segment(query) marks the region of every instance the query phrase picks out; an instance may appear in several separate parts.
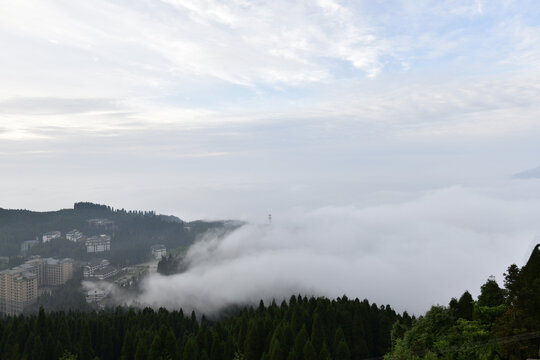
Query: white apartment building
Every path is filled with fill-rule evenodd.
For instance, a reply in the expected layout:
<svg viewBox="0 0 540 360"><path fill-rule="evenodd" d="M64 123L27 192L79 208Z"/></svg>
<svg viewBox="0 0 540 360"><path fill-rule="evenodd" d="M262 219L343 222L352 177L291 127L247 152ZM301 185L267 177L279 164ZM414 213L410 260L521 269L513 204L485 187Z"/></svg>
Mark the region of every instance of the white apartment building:
<svg viewBox="0 0 540 360"><path fill-rule="evenodd" d="M83 237L83 233L76 229L75 229L71 231L66 233L66 239L71 241L76 242L80 241Z"/></svg>
<svg viewBox="0 0 540 360"><path fill-rule="evenodd" d="M104 269L106 267L110 265L109 261L105 259L93 258L85 265L83 271L83 275L85 279L91 278L94 276L94 272L98 270Z"/></svg>
<svg viewBox="0 0 540 360"><path fill-rule="evenodd" d="M152 258L153 257L157 260L161 260L162 258L166 256L166 249L164 245L155 245L151 247Z"/></svg>
<svg viewBox="0 0 540 360"><path fill-rule="evenodd" d="M108 235L101 234L103 235L89 237L85 242L86 247L87 249L87 253L95 253L99 252L110 251L110 245L111 237Z"/></svg>
<svg viewBox="0 0 540 360"><path fill-rule="evenodd" d="M86 295L86 299L87 303L93 303L98 302L104 299L110 292L110 290L106 289L99 289L95 289L89 290Z"/></svg>
<svg viewBox="0 0 540 360"><path fill-rule="evenodd" d="M62 237L61 236L61 232L59 231L51 231L44 234L43 234L42 238L42 242L45 243L49 242L53 239Z"/></svg>

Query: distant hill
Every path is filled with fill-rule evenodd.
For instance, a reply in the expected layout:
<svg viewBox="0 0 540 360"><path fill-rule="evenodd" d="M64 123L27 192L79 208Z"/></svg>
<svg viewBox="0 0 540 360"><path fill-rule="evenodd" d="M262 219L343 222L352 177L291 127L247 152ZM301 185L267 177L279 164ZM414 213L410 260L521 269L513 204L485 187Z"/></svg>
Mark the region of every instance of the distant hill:
<svg viewBox="0 0 540 360"><path fill-rule="evenodd" d="M535 168L523 171L518 173L513 176L515 178L523 179L540 178L540 167L536 167L538 168Z"/></svg>
<svg viewBox="0 0 540 360"><path fill-rule="evenodd" d="M164 221L169 222L183 223L183 221L179 218L175 216L171 215L158 215L158 217Z"/></svg>
<svg viewBox="0 0 540 360"><path fill-rule="evenodd" d="M84 260L93 255L87 254L83 244L69 241L65 239L66 232L77 229L87 236L102 234L108 234L112 236L110 252L99 253L99 256L107 258L112 262L121 265L127 265L148 260L151 245L162 244L169 249L192 244L198 237L210 230L229 231L238 227L241 223L230 221L201 221L186 222L174 216L157 215L152 211L137 211L121 209L115 209L109 206L87 202L79 202L74 204L73 209L64 209L56 211L42 212L37 212L26 210L0 209L0 256L14 256L20 254L22 241L34 239L40 239L44 233L51 231L58 231L62 232L62 237L45 244L39 244L30 248L28 254L38 254L43 256L68 257ZM105 219L102 222L87 221L92 219Z"/></svg>

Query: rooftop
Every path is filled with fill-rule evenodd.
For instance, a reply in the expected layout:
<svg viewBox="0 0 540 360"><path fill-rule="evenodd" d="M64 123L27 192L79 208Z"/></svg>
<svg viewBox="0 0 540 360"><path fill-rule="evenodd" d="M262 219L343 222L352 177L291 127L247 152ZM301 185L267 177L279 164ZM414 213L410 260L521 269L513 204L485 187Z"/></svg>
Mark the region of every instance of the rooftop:
<svg viewBox="0 0 540 360"><path fill-rule="evenodd" d="M117 270L113 267L111 266L107 266L102 269L101 269L94 271L93 275L96 276L105 275L116 271Z"/></svg>
<svg viewBox="0 0 540 360"><path fill-rule="evenodd" d="M88 263L88 265L92 267L97 266L101 264L105 261L107 264L109 263L108 260L99 258L92 258Z"/></svg>
<svg viewBox="0 0 540 360"><path fill-rule="evenodd" d="M89 242L108 241L112 240L110 239L112 238L108 235L101 234L103 235L95 236L94 236L87 238L86 242L88 243Z"/></svg>

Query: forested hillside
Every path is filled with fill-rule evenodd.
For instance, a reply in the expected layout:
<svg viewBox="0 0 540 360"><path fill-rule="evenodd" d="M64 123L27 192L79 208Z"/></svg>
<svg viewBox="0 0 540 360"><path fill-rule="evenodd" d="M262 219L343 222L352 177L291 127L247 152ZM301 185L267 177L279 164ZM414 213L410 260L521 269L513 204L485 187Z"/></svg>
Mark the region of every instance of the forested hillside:
<svg viewBox="0 0 540 360"><path fill-rule="evenodd" d="M423 316L412 322L402 320L395 323L392 330L392 352L384 358L388 360L428 359L523 359L540 357L540 245L537 244L525 266L520 269L515 265L510 266L505 274L504 289L491 277L483 286L476 302L467 290L459 299L453 298L447 307L441 306L434 306Z"/></svg>
<svg viewBox="0 0 540 360"><path fill-rule="evenodd" d="M147 308L142 311L122 308L99 313L65 312L46 313L42 310L38 315L5 318L0 321L1 351L2 359L57 359L65 353L77 356L78 360L95 359L195 359L224 360L237 358L247 360L264 359L273 360L336 359L362 359L384 354L390 347L390 332L393 322L404 319L388 306L378 306L367 301L350 300L345 297L331 301L325 298L309 298L292 296L289 302L273 303L266 307L262 302L257 308L247 307L240 310L230 310L233 314L212 322L203 317L199 322L194 313L186 315L181 311L154 310Z"/></svg>
<svg viewBox="0 0 540 360"><path fill-rule="evenodd" d="M99 255L107 258L115 264L128 265L146 261L149 255L150 246L157 244L163 244L169 249L177 247L190 245L199 236L210 229L231 229L237 227L239 223L218 221L212 222L201 221L185 222L175 217L169 216L157 215L152 211L127 211L123 209L114 209L108 206L90 203L76 203L73 209L66 209L49 212L36 212L25 210L14 210L0 209L0 256L14 256L19 254L21 243L26 240L34 239L49 231L58 230L62 232L62 238L54 239L50 243L36 245L29 250L28 255L37 254L47 257L69 257L77 259L88 259L84 245L69 241L64 238L66 232L76 229L81 231L86 235L97 235L103 233L112 234L111 251ZM86 220L103 217L114 222L114 227L103 229L90 226Z"/></svg>

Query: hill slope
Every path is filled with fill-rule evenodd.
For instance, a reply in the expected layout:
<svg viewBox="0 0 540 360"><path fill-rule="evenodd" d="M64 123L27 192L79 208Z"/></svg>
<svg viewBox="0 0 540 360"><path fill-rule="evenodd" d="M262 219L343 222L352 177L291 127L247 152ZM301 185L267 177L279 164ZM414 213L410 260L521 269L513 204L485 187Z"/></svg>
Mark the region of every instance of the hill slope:
<svg viewBox="0 0 540 360"><path fill-rule="evenodd" d="M151 211L130 211L114 209L108 206L90 203L76 203L73 209L65 209L48 212L37 212L25 210L18 210L0 209L0 256L14 256L20 253L22 241L40 238L44 233L57 230L62 233L62 238L53 240L49 243L36 245L29 250L29 254L39 254L44 256L71 257L78 259L85 259L89 257L82 243L74 243L64 239L66 232L77 229L87 236L102 234L111 234L111 251L99 254L118 264L131 264L144 261L148 258L150 247L155 244L163 244L169 249L192 244L197 238L207 231L212 230L228 231L239 226L239 222L225 221L201 221L185 222L175 217L158 215ZM90 224L87 220L96 219L107 219L113 222L107 226L97 226Z"/></svg>

